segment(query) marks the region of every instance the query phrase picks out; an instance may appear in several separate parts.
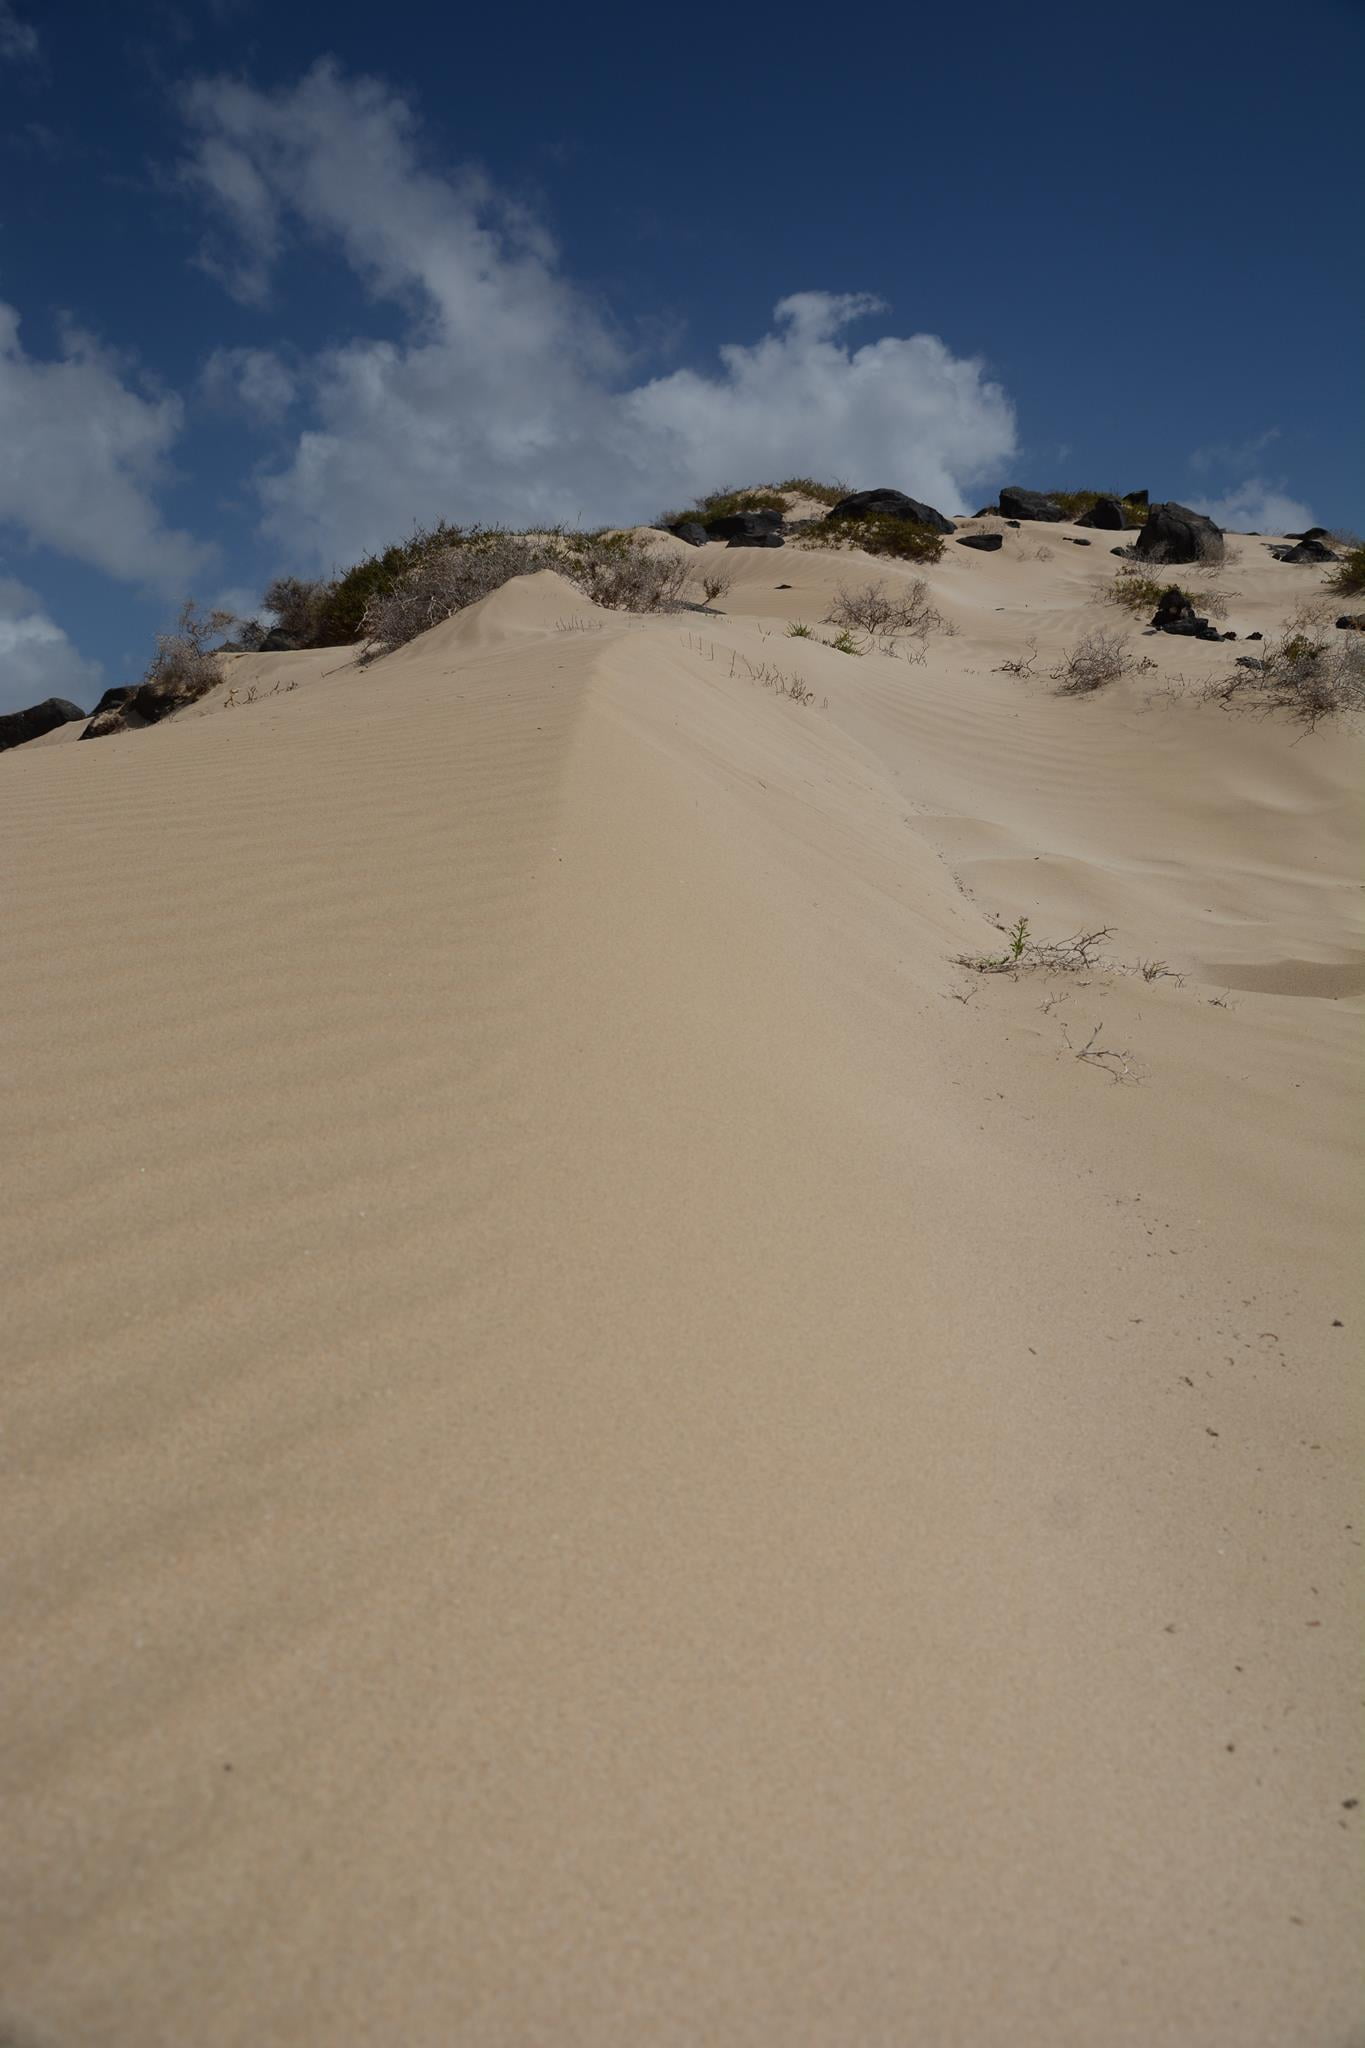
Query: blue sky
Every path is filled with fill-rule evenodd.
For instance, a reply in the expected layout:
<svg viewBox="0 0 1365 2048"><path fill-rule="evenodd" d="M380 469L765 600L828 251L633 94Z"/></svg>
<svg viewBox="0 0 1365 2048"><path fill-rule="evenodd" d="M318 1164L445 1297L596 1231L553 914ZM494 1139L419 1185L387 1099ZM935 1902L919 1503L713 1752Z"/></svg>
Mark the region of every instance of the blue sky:
<svg viewBox="0 0 1365 2048"><path fill-rule="evenodd" d="M457 7L231 0L0 0L0 709L131 678L184 595L246 607L273 573L340 566L425 519L644 519L713 485L800 472L899 486L954 512L988 501L1001 483L1135 487L1209 507L1230 526L1365 525L1360 392L1359 79L1365 72L1365 10L1358 1L1120 6L1057 0L879 8Z"/></svg>

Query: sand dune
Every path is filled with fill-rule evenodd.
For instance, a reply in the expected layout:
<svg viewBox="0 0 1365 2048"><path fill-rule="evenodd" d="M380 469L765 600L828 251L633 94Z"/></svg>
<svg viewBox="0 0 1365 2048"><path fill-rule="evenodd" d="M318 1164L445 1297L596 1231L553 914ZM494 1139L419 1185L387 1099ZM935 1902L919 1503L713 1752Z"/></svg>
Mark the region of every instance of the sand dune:
<svg viewBox="0 0 1365 2048"><path fill-rule="evenodd" d="M21 2048L329 2043L808 2043L1315 2048L1359 2040L1356 1422L1360 921L1359 740L1158 693L1224 670L1233 649L1144 640L1160 667L1085 702L997 671L1034 634L1046 658L1092 624L1112 562L1058 530L988 558L950 547L928 582L951 624L922 666L786 638L872 565L799 550L729 554L724 613L636 620L597 611L556 575L525 579L369 669L341 655L234 657L225 692L160 727L79 745L71 728L0 760L6 871L4 1238L10 1272L0 1553L6 1559L0 2033ZM1112 925L1093 971L982 977L953 964L1021 915L1045 938ZM1240 540L1230 623L1269 630L1316 582ZM812 704L764 688L763 664L804 679Z"/></svg>

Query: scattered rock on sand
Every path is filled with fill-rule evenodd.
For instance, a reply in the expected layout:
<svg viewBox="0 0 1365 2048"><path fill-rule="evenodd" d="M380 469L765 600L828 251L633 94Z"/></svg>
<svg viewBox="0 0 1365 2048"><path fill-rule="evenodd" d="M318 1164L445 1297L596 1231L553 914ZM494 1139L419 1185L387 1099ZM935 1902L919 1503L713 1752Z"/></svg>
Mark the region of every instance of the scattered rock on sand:
<svg viewBox="0 0 1365 2048"><path fill-rule="evenodd" d="M1207 619L1197 615L1191 598L1177 586L1171 585L1163 592L1150 623L1154 630L1175 635L1217 641L1224 637Z"/></svg>
<svg viewBox="0 0 1365 2048"><path fill-rule="evenodd" d="M703 546L707 539L706 529L699 520L684 520L663 529L691 546Z"/></svg>
<svg viewBox="0 0 1365 2048"><path fill-rule="evenodd" d="M1152 506L1146 523L1139 529L1134 546L1135 558L1154 563L1220 562L1225 558L1223 531L1208 517L1172 501Z"/></svg>
<svg viewBox="0 0 1365 2048"><path fill-rule="evenodd" d="M777 548L785 545L784 536L779 532L770 529L752 533L736 534L729 537L726 545L730 548Z"/></svg>
<svg viewBox="0 0 1365 2048"><path fill-rule="evenodd" d="M957 535L957 545L985 552L1001 550L1003 544L1003 536L998 533L981 533L983 534Z"/></svg>
<svg viewBox="0 0 1365 2048"><path fill-rule="evenodd" d="M955 525L935 508L894 489L882 487L855 493L838 501L826 515L831 520L886 518L909 521L943 534L955 533Z"/></svg>
<svg viewBox="0 0 1365 2048"><path fill-rule="evenodd" d="M1272 547L1271 552L1275 559L1290 564L1318 564L1334 562L1337 558L1335 551L1323 544L1320 540L1311 538L1301 540L1292 547Z"/></svg>
<svg viewBox="0 0 1365 2048"><path fill-rule="evenodd" d="M1067 512L1044 494L1018 487L1004 487L999 493L999 504L1001 515L1022 520L1044 521L1052 523L1065 522L1068 518Z"/></svg>
<svg viewBox="0 0 1365 2048"><path fill-rule="evenodd" d="M53 697L28 708L0 716L0 752L39 737L71 721L84 719L88 714L69 700Z"/></svg>
<svg viewBox="0 0 1365 2048"><path fill-rule="evenodd" d="M1341 615L1335 622L1337 629L1344 630L1365 631L1365 613L1351 615Z"/></svg>

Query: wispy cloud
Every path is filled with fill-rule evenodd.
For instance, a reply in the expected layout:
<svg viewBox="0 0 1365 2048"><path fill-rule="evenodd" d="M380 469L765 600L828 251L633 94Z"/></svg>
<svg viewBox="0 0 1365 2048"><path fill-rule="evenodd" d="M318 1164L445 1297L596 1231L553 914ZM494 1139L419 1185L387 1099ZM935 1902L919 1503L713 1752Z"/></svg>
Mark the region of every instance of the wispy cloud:
<svg viewBox="0 0 1365 2048"><path fill-rule="evenodd" d="M1266 449L1281 437L1281 429L1277 426L1271 426L1239 442L1206 445L1195 450L1189 458L1188 467L1196 474L1219 472L1234 474L1252 469Z"/></svg>
<svg viewBox="0 0 1365 2048"><path fill-rule="evenodd" d="M27 62L36 61L40 54L40 42L36 29L20 17L8 0L0 0L0 61Z"/></svg>

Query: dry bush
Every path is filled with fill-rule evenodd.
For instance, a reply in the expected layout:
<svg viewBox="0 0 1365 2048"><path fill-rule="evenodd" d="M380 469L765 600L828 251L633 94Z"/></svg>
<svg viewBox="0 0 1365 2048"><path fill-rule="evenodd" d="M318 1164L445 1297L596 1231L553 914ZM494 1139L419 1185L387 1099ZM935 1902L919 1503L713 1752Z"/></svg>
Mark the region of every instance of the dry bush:
<svg viewBox="0 0 1365 2048"><path fill-rule="evenodd" d="M1282 709L1310 729L1324 720L1359 717L1365 710L1365 643L1355 634L1333 634L1321 626L1288 630L1277 639L1263 643L1259 657L1243 656L1229 679L1210 686L1207 694L1226 703L1234 700L1255 703L1268 710Z"/></svg>
<svg viewBox="0 0 1365 2048"><path fill-rule="evenodd" d="M303 648L313 644L319 627L329 586L320 580L306 580L291 576L281 576L273 580L263 594L262 603L265 610L272 614L279 629Z"/></svg>
<svg viewBox="0 0 1365 2048"><path fill-rule="evenodd" d="M642 613L675 610L682 604L691 569L685 559L673 553L657 553L631 536L588 537L584 545L576 541L554 551L554 559L538 566L554 566L579 585L592 600L607 609Z"/></svg>
<svg viewBox="0 0 1365 2048"><path fill-rule="evenodd" d="M911 583L888 590L880 580L856 589L840 584L826 621L845 629L861 631L872 640L892 640L904 636L922 640L944 624L942 616L930 602L925 581L918 579Z"/></svg>
<svg viewBox="0 0 1365 2048"><path fill-rule="evenodd" d="M1058 694L1065 695L1089 694L1119 679L1135 666L1125 636L1097 628L1087 635L1073 648L1066 652L1059 666L1050 672L1053 680L1059 685Z"/></svg>
<svg viewBox="0 0 1365 2048"><path fill-rule="evenodd" d="M701 585L704 601L709 606L714 605L719 598L727 594L734 584L734 573L727 571L713 571L702 578Z"/></svg>
<svg viewBox="0 0 1365 2048"><path fill-rule="evenodd" d="M1365 591L1365 545L1355 535L1342 535L1348 550L1339 560L1327 579L1327 588L1341 595L1358 595Z"/></svg>
<svg viewBox="0 0 1365 2048"><path fill-rule="evenodd" d="M1107 601L1136 614L1153 614L1161 598L1173 585L1173 578L1154 575L1144 568L1135 565L1121 568L1102 594ZM1226 618L1229 596L1236 594L1209 587L1191 587L1175 585L1199 613L1216 618Z"/></svg>
<svg viewBox="0 0 1365 2048"><path fill-rule="evenodd" d="M372 595L364 615L364 635L377 653L390 652L517 578L550 568L565 576L603 608L643 613L676 609L681 604L689 573L686 561L672 554L655 553L644 543L630 535L514 535L494 529L465 534L458 542L417 558L394 585Z"/></svg>
<svg viewBox="0 0 1365 2048"><path fill-rule="evenodd" d="M498 532L471 538L467 543L446 547L413 563L394 586L373 594L364 613L364 637L380 652L389 652L485 597L515 577L556 565L543 545Z"/></svg>
<svg viewBox="0 0 1365 2048"><path fill-rule="evenodd" d="M146 709L157 701L171 709L175 704L192 702L223 681L223 670L218 656L208 651L205 642L227 630L235 622L232 612L217 610L205 612L191 599L183 605L174 631L157 636L156 651L145 672L138 693L147 692Z"/></svg>

